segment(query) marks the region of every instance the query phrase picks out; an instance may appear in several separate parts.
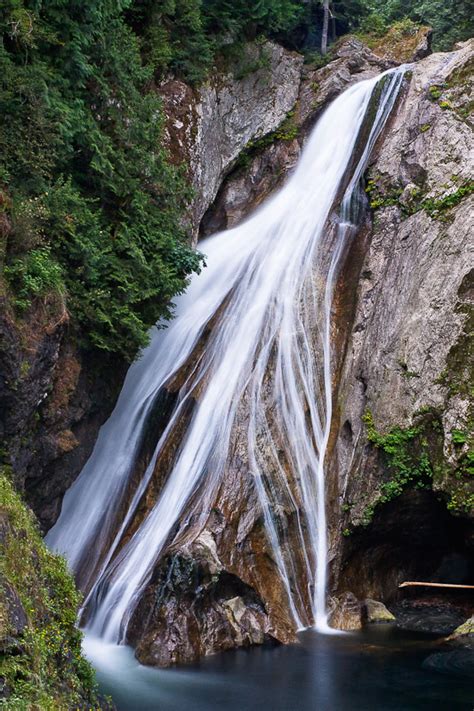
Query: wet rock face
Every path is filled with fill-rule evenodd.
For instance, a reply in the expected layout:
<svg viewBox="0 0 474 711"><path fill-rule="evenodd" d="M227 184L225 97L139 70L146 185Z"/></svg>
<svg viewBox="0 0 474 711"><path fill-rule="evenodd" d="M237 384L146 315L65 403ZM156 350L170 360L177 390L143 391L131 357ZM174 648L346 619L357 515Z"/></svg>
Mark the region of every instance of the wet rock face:
<svg viewBox="0 0 474 711"><path fill-rule="evenodd" d="M396 594L396 586L408 571L418 579L439 580L440 557L451 552L472 560L473 540L474 490L468 467L472 413L472 372L468 363L472 361L473 235L474 217L471 176L474 152L472 125L468 116L474 46L472 40L453 53L432 55L413 66L411 82L379 147L369 172L368 194L373 212L370 242L357 280L343 272L340 279L340 291L357 289L357 303L341 369L336 398L339 409L333 427L335 446L329 461L328 479L333 488L329 499L333 585L342 590L360 580L368 586L366 593L376 597ZM412 499L408 510L396 482L409 489L423 460L428 474L417 486L433 490L432 502ZM414 426L426 440L417 451L401 446L400 437ZM399 432L392 441L395 458L383 449L384 441L376 437ZM410 545L401 544L402 529L413 534ZM413 525L418 521L427 521L426 536ZM335 335L344 316L336 311L334 319ZM445 526L452 531L443 541L437 534ZM384 520L393 527L383 536ZM474 573L467 565L464 583ZM365 547L364 536L372 541Z"/></svg>
<svg viewBox="0 0 474 711"><path fill-rule="evenodd" d="M42 527L46 530L54 523L59 513L63 495L80 471L91 451L100 426L109 414L126 370L125 364L116 363L114 368L100 372L94 368L93 358L83 355L68 337L67 325L53 305L49 309L41 307L31 313L29 321L19 327L10 312L8 304L4 298L0 306L0 439L9 457L17 487L25 492L25 496L39 518Z"/></svg>
<svg viewBox="0 0 474 711"><path fill-rule="evenodd" d="M352 592L346 592L336 598L329 599L329 624L336 629L347 631L352 631L361 629L362 625L362 621L363 607L361 603Z"/></svg>
<svg viewBox="0 0 474 711"><path fill-rule="evenodd" d="M129 629L128 641L136 647L137 658L144 663L160 666L188 662L220 650L270 642L288 643L296 640L296 626L288 606L287 595L263 525L263 516L249 465L246 459L246 428L244 419L236 428L227 473L219 488L209 500L209 511L193 507L179 525L163 556L159 560L134 612ZM288 538L298 547L298 528L294 511L280 511L281 525L286 527ZM204 519L206 523L202 530L200 522ZM158 465L156 474L161 477Z"/></svg>
<svg viewBox="0 0 474 711"><path fill-rule="evenodd" d="M394 65L392 61L383 59L377 56L354 37L341 42L335 52L335 59L321 69L302 68L301 80L290 120L272 135L246 152L233 171L224 181L215 201L210 205L201 222L200 236L205 236L236 225L252 212L274 190L279 186L296 164L307 136L325 107L351 84L372 77Z"/></svg>
<svg viewBox="0 0 474 711"><path fill-rule="evenodd" d="M197 235L200 222L206 210L214 200L224 178L241 152L249 142L264 136L279 126L293 107L298 95L303 60L302 56L288 51L271 41L261 45L252 43L244 46L242 59L227 72L214 75L202 86L194 90L179 80L172 80L159 87L168 117L167 128L167 142L174 162L184 164L195 192L188 218L193 235Z"/></svg>
<svg viewBox="0 0 474 711"><path fill-rule="evenodd" d="M136 609L128 631L128 641L136 646L136 657L144 664L162 666L193 661L201 657L226 649L273 641L273 637L268 633L270 626L264 603L252 588L236 576L226 571L216 555L215 544L210 533L204 530L188 550L165 557L157 569Z"/></svg>

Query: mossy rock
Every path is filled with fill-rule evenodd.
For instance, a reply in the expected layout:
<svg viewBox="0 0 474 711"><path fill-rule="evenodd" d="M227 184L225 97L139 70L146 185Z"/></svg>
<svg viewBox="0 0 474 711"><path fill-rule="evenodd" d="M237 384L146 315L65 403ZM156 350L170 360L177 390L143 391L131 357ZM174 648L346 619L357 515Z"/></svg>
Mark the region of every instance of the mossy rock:
<svg viewBox="0 0 474 711"><path fill-rule="evenodd" d="M474 637L474 615L469 618L462 624L455 629L453 633L449 636L448 640L456 640L463 637Z"/></svg>
<svg viewBox="0 0 474 711"><path fill-rule="evenodd" d="M75 625L80 596L63 558L53 554L47 549L42 539L34 516L15 491L5 467L0 473L0 627L1 645L0 676L2 681L0 706L11 711L27 711L35 709L61 711L73 709L101 709L96 696L96 685L93 670L81 653L81 633Z"/></svg>
<svg viewBox="0 0 474 711"><path fill-rule="evenodd" d="M368 598L364 603L365 621L370 624L381 624L394 623L396 620L395 616L390 612L382 602Z"/></svg>

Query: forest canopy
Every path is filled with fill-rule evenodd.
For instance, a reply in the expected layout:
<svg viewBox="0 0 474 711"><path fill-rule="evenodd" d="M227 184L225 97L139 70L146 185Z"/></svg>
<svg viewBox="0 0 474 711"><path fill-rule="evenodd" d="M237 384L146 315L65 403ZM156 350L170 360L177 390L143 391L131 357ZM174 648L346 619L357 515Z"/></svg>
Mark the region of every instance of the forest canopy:
<svg viewBox="0 0 474 711"><path fill-rule="evenodd" d="M4 287L10 294L18 319L39 299L54 294L53 302L71 316L71 323L83 346L103 349L131 359L147 341L147 331L158 319L172 316L171 298L183 291L190 275L201 268L201 256L192 250L181 221L191 194L181 171L171 164L162 142L163 114L156 83L170 72L194 84L204 81L217 60L224 61L240 43L262 36L275 39L293 49L312 53L320 48L325 16L331 19L331 38L349 32L384 32L392 22L405 18L434 26L434 48L445 49L472 34L472 0L458 3L453 0L343 0L332 2L317 0L81 0L3 0L0 10L0 232Z"/></svg>

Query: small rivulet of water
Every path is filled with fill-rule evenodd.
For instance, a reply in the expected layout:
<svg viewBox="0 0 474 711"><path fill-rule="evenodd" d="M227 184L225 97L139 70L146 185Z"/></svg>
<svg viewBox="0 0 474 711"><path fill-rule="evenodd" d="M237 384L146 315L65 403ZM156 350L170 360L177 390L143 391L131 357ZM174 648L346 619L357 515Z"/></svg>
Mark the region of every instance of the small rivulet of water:
<svg viewBox="0 0 474 711"><path fill-rule="evenodd" d="M330 322L332 298L339 265L356 224L362 196L361 181L373 147L395 103L404 75L403 66L349 88L323 113L286 185L240 226L213 236L200 245L208 264L176 301L176 317L167 329L153 331L151 342L129 371L114 412L100 433L91 458L65 497L60 518L46 539L51 547L64 553L87 593L85 616L90 633L109 642L122 643L132 614L156 564L182 520L193 520L193 536L202 531L219 487L226 476L233 430L239 413L245 413L247 461L259 499L265 533L287 597L287 606L297 628L314 625L321 630L327 629L326 601L327 547L324 468L332 414ZM171 382L180 382L170 418L140 479L136 474L136 459L157 397ZM182 422L179 445L162 488L145 516L129 528L170 438ZM299 543L290 545L277 521L280 506L295 510Z"/></svg>

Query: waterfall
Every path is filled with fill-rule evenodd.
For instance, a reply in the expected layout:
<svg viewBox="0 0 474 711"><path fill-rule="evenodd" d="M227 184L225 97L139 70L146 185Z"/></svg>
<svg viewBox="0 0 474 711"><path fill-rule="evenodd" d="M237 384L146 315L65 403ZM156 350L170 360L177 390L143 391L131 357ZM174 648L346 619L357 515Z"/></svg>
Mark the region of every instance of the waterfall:
<svg viewBox="0 0 474 711"><path fill-rule="evenodd" d="M327 543L324 470L332 417L332 384L330 330L332 298L341 258L354 230L361 201L361 181L372 149L394 105L403 78L404 67L352 86L333 102L318 121L295 170L283 188L241 225L211 237L200 244L208 264L176 301L176 316L166 329L154 329L150 344L130 369L113 414L101 430L91 457L64 499L61 515L46 539L51 547L65 554L86 590L87 627L96 635L112 642L123 642L130 617L160 555L175 535L186 536L187 520L202 529L226 471L233 431L240 412L246 412L247 463L258 493L266 535L288 599L288 607L298 628L314 624L321 630L327 629L326 601ZM145 430L158 396L182 373L174 407L149 463L138 483L132 477ZM144 518L127 533L170 436L186 415L185 429L161 491ZM278 512L283 502L295 511L299 533L298 551L291 549L280 530ZM304 563L303 583L298 578L296 556ZM286 467L280 462L279 451L285 452ZM176 535L177 523L186 519Z"/></svg>

